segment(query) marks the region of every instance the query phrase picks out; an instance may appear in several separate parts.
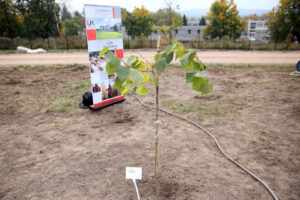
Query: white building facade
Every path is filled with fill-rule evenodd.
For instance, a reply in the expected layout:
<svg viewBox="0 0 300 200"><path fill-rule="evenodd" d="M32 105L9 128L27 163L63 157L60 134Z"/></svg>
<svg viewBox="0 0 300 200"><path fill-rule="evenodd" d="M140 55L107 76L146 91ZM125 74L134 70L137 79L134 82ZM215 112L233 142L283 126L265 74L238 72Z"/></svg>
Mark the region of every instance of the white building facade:
<svg viewBox="0 0 300 200"><path fill-rule="evenodd" d="M268 41L268 39L270 36L270 32L268 28L267 23L265 23L269 20L255 19L249 19L248 22L248 34L247 34L249 39L253 41Z"/></svg>

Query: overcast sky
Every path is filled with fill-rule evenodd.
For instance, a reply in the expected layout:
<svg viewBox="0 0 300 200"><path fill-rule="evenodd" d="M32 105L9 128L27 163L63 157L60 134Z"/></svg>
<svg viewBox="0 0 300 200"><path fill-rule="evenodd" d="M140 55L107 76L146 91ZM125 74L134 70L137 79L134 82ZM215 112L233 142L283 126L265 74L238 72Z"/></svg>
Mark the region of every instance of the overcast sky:
<svg viewBox="0 0 300 200"><path fill-rule="evenodd" d="M73 11L77 10L81 12L83 8L83 4L111 5L124 7L131 12L135 6L140 7L143 5L151 11L155 11L161 8L166 7L165 0L58 0L58 2L65 2L69 9ZM244 8L242 9L265 9L270 10L278 4L280 0L237 0L233 1L237 4L238 9ZM212 2L216 0L177 0L181 11L185 10L194 9L209 9Z"/></svg>

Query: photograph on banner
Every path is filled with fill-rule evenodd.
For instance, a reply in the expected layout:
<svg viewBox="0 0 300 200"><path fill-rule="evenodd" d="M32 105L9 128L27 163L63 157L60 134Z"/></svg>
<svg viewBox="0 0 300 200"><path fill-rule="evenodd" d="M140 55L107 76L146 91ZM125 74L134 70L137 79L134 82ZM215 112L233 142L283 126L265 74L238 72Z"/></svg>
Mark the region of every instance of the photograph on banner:
<svg viewBox="0 0 300 200"><path fill-rule="evenodd" d="M120 95L118 89L114 89L113 87L115 83L116 75L117 74L113 74L109 75L106 71L106 61L105 56L106 54L99 58L99 55L100 51L95 51L97 52L90 52L89 55L89 63L91 78L91 83L93 96L93 100L94 104ZM113 52L115 51L111 50L109 50Z"/></svg>
<svg viewBox="0 0 300 200"><path fill-rule="evenodd" d="M96 18L96 28L97 40L118 39L122 39L122 29L121 18Z"/></svg>

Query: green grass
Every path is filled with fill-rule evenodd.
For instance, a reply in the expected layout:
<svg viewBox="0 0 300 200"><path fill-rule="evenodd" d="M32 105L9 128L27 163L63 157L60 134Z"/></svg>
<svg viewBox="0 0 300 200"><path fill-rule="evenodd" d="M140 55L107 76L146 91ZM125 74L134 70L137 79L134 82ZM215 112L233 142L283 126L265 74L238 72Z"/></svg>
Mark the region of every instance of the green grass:
<svg viewBox="0 0 300 200"><path fill-rule="evenodd" d="M16 53L16 50L0 50L0 54L12 54Z"/></svg>
<svg viewBox="0 0 300 200"><path fill-rule="evenodd" d="M21 94L21 91L18 89L17 89L12 92L15 94Z"/></svg>
<svg viewBox="0 0 300 200"><path fill-rule="evenodd" d="M165 104L166 108L174 112L179 113L201 113L206 115L221 116L225 116L233 111L233 110L235 106L231 104L220 105L214 106L209 106L209 107L201 105L198 103L186 103L178 102L174 100L168 100Z"/></svg>
<svg viewBox="0 0 300 200"><path fill-rule="evenodd" d="M51 108L57 111L63 112L67 112L72 110L76 108L78 103L77 101L68 97L59 97L61 98L57 98L54 100L52 105Z"/></svg>
<svg viewBox="0 0 300 200"><path fill-rule="evenodd" d="M97 38L98 40L113 39L118 39L122 38L122 34L121 32L117 32L103 31L97 31Z"/></svg>

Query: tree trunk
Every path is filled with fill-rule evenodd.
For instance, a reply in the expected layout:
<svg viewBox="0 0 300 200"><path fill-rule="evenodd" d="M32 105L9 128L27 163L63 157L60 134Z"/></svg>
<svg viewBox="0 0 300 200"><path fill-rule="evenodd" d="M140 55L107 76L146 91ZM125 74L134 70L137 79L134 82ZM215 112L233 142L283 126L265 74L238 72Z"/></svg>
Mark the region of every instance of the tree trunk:
<svg viewBox="0 0 300 200"><path fill-rule="evenodd" d="M248 50L250 50L251 44L251 39L249 38L248 46Z"/></svg>
<svg viewBox="0 0 300 200"><path fill-rule="evenodd" d="M156 200L159 200L159 73L160 72L156 71L157 84L155 90L156 88L156 93L155 91L156 97L155 95L156 99L156 126L155 143L155 170L156 188ZM160 37L158 37L157 44L157 56L156 63L158 60L158 56L160 52Z"/></svg>
<svg viewBox="0 0 300 200"><path fill-rule="evenodd" d="M155 169L156 187L156 200L160 199L159 198L159 134L159 122L158 124L159 118L159 114L158 116L159 108L159 85L158 87L159 81L159 74L157 71L157 79L156 96L156 129L155 146Z"/></svg>
<svg viewBox="0 0 300 200"><path fill-rule="evenodd" d="M50 45L49 36L47 39L48 45L49 50L50 49Z"/></svg>
<svg viewBox="0 0 300 200"><path fill-rule="evenodd" d="M67 49L69 50L68 37L66 32L66 41Z"/></svg>
<svg viewBox="0 0 300 200"><path fill-rule="evenodd" d="M14 44L14 39L12 37L11 40L13 45L13 49L16 49L15 42Z"/></svg>
<svg viewBox="0 0 300 200"><path fill-rule="evenodd" d="M277 41L278 41L276 37L274 49L276 52L277 48Z"/></svg>
<svg viewBox="0 0 300 200"><path fill-rule="evenodd" d="M30 48L33 49L32 45L32 41L31 38L29 38Z"/></svg>

